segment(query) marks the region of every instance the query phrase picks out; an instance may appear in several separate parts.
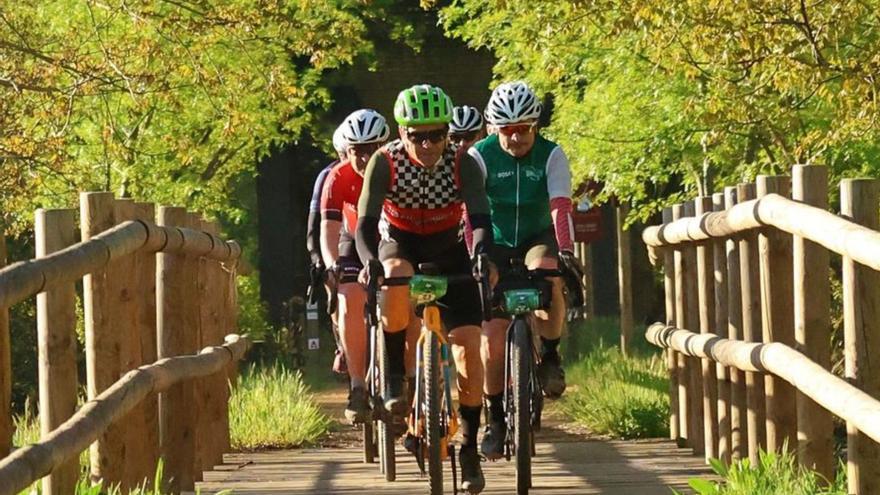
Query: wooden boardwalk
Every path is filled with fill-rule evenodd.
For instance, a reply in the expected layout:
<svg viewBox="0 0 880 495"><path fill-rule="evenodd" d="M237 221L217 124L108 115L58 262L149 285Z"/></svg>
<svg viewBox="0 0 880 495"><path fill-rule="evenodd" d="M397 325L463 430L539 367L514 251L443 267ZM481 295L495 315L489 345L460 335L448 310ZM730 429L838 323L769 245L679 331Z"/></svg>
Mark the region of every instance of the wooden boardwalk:
<svg viewBox="0 0 880 495"><path fill-rule="evenodd" d="M534 487L529 493L577 495L583 494L670 495L673 488L684 493L691 493L686 482L693 477L712 477L701 459L665 440L629 441L613 441L590 438L589 433L569 423L552 408L545 419L545 425L538 438L537 455L534 459ZM223 464L204 474L204 481L197 485L202 494L215 493L222 489L232 489L235 494L313 494L344 495L366 493L373 495L422 494L427 490L426 480L421 478L414 459L398 445L398 481L387 483L378 471L378 464L363 464L360 449L350 429L339 427L322 448L299 449L226 454ZM486 494L510 494L515 492L515 470L512 462L500 461L482 463L487 482ZM335 413L342 398L333 397L330 404L325 401L328 412ZM452 494L450 477L446 492Z"/></svg>

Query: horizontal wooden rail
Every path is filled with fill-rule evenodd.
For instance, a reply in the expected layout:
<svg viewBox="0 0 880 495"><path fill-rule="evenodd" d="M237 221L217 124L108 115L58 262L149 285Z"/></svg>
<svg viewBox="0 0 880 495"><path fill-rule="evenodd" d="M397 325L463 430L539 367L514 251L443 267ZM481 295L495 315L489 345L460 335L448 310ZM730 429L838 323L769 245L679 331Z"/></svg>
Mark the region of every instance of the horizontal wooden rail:
<svg viewBox="0 0 880 495"><path fill-rule="evenodd" d="M856 426L860 431L875 441L880 442L880 402L814 362L804 355L788 346L780 343L749 343L721 338L713 334L699 334L660 323L655 323L646 330L646 340L662 348L669 348L690 356L708 358L727 366L731 366L743 371L767 372L786 380L801 392L832 413Z"/></svg>
<svg viewBox="0 0 880 495"><path fill-rule="evenodd" d="M159 226L149 222L137 220L124 222L93 237L87 241L81 242L42 258L15 263L0 271L0 307L9 307L31 296L49 289L55 285L76 280L103 267L113 260L143 250L147 252L160 252L201 256L222 262L239 260L241 249L236 241L225 241L215 235L187 228Z"/></svg>
<svg viewBox="0 0 880 495"><path fill-rule="evenodd" d="M0 461L0 495L14 495L27 488L31 483L52 472L55 467L86 449L112 423L125 415L151 394L164 391L179 382L224 371L229 363L237 361L242 358L251 343L247 337L232 334L226 337L224 346L205 347L198 355L166 358L129 372L93 400L83 405L77 413L39 442L19 449Z"/></svg>
<svg viewBox="0 0 880 495"><path fill-rule="evenodd" d="M740 203L725 211L708 213L695 217L684 218L661 226L652 226L645 229L642 238L648 246L654 248L735 235L751 229L770 226L817 243L838 254L880 271L880 233L821 209L774 194L769 194L763 198Z"/></svg>

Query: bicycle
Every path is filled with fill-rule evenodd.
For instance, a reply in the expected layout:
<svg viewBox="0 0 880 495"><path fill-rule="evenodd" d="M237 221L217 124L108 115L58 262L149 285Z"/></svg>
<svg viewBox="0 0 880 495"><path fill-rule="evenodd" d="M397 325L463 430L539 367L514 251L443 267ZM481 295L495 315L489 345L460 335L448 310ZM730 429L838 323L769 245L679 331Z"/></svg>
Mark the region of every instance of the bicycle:
<svg viewBox="0 0 880 495"><path fill-rule="evenodd" d="M378 313L378 300L379 284L371 284L367 289L367 297L365 307L369 339L367 343L367 360L368 366L366 375L368 399L372 412L370 420L365 422L363 434L365 462L372 463L377 454L379 458L379 469L387 481L396 481L395 437L393 419L384 409L384 398L390 394L387 372L389 368L388 356L384 341L384 333ZM383 287L409 284L409 277L386 278Z"/></svg>
<svg viewBox="0 0 880 495"><path fill-rule="evenodd" d="M408 419L408 433L405 441L407 449L415 455L418 466L422 475L428 474L431 495L443 495L443 460L449 457L453 480L453 493L458 494L458 482L454 447L451 442L459 427L458 416L452 404L451 384L452 380L449 365L449 344L443 329L438 301L445 295L449 285L459 282L474 282L474 274L440 275L435 265L428 263L419 264L419 274L414 275L409 282L410 296L414 304L422 307L422 326L417 345L415 388L412 407ZM484 319L488 316L490 296L488 286L488 264L486 256L480 256L478 260L479 282ZM426 457L428 461L427 474L425 467Z"/></svg>
<svg viewBox="0 0 880 495"><path fill-rule="evenodd" d="M537 374L539 357L529 319L532 311L549 308L552 295L552 284L545 277L561 276L559 269L527 269L522 259L511 259L511 271L496 285L494 302L505 316L513 316L506 333L504 381L505 385L503 401L507 431L504 452L506 461L515 456L517 495L526 495L532 485L531 466L531 457L535 455L534 433L540 429L541 415L543 407L543 392Z"/></svg>

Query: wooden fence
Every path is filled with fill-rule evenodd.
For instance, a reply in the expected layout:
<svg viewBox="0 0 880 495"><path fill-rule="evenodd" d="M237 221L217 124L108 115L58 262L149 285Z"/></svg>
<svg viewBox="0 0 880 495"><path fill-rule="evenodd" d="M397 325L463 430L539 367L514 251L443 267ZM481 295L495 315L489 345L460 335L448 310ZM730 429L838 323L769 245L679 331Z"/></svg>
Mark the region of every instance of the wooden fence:
<svg viewBox="0 0 880 495"><path fill-rule="evenodd" d="M797 453L800 463L832 480L835 464L832 413L847 422L847 463L849 494L880 494L880 362L880 221L880 181L869 179L845 179L840 186L841 215L828 212L828 172L823 166L794 166L792 176L759 176L756 184L744 184L665 210L662 225L647 228L642 234L655 262L664 266L666 322L652 325L647 332L648 341L667 349L671 403L670 436L708 458L757 460L758 448L777 452L786 446ZM842 257L845 375L842 379L831 373L831 251Z"/></svg>
<svg viewBox="0 0 880 495"><path fill-rule="evenodd" d="M222 453L229 449L228 402L228 378L234 375L234 365L250 347L248 339L235 335L237 312L235 276L241 251L237 243L220 239L217 226L182 208L160 207L157 215L153 204L114 198L111 193L82 193L79 214L81 242L77 242L76 209L38 210L35 218L36 259L11 264L0 271L0 485L0 495L15 494L42 477L44 494L72 494L79 475L79 454L90 445L90 471L92 479L120 486L124 492L154 477L159 457L165 460L165 474L173 491L192 489L199 473L220 461ZM10 403L11 376L8 307L36 295L38 315L39 406L42 437L39 442L10 452L12 433ZM77 370L77 282L82 278L87 402L76 411L78 385Z"/></svg>

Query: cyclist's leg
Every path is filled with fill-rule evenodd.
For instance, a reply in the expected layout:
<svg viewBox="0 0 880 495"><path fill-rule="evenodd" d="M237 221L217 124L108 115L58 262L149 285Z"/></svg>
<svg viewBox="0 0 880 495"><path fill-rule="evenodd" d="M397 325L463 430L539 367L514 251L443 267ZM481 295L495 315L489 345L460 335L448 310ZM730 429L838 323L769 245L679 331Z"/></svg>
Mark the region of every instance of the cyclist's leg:
<svg viewBox="0 0 880 495"><path fill-rule="evenodd" d="M352 388L365 387L366 359L366 329L364 311L366 296L363 286L355 281L340 284L338 289L339 303L339 331L348 367Z"/></svg>
<svg viewBox="0 0 880 495"><path fill-rule="evenodd" d="M410 316L412 312L409 300L409 289L407 285L383 287L381 312L384 332L385 343L389 359L389 380L390 396L385 398L385 407L393 413L401 416L406 412L408 405L404 396L404 378L406 374L406 361L405 357L406 343L406 330L410 323ZM386 277L408 277L414 274L413 264L409 259L404 248L397 242L383 240L380 244L379 252L385 271Z"/></svg>
<svg viewBox="0 0 880 495"><path fill-rule="evenodd" d="M477 452L477 437L481 418L484 371L481 356L481 330L480 325L482 318L479 289L475 280L470 282L450 285L448 292L440 301L443 306L441 312L446 328L451 329L449 333L452 355L456 365L460 423L462 430L461 454L462 480L462 489L472 493L477 493L483 489L485 482ZM435 260L443 273L470 273L470 262L464 244L462 243Z"/></svg>
<svg viewBox="0 0 880 495"><path fill-rule="evenodd" d="M542 345L541 360L538 372L545 394L550 397L558 397L563 393L566 387L564 373L558 351L558 347L563 331L565 316L565 303L562 288L562 281L560 277L552 277L548 278L552 285L550 310L540 310L535 312L534 324L535 330L541 338ZM554 269L558 268L557 247L552 232L548 231L526 253L525 263L529 269L541 268L548 269Z"/></svg>

